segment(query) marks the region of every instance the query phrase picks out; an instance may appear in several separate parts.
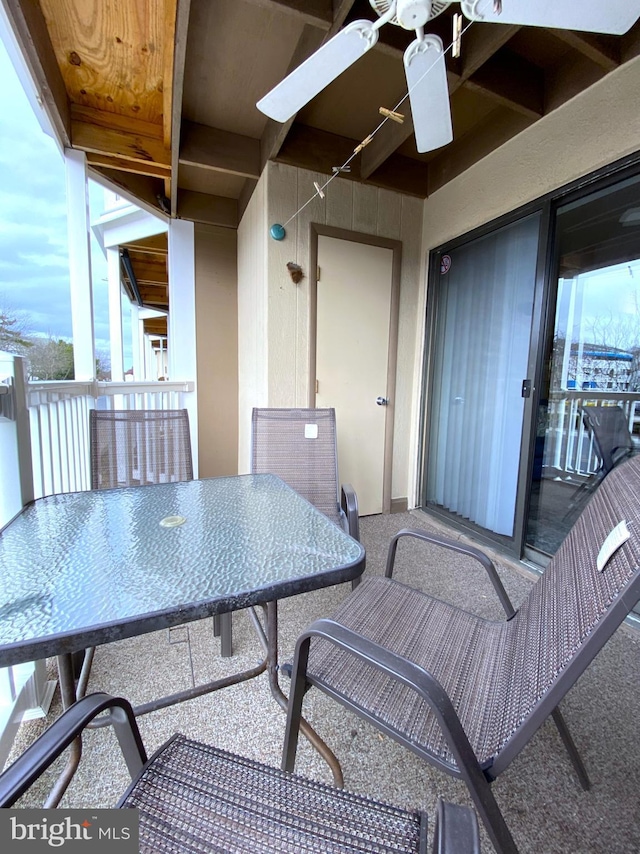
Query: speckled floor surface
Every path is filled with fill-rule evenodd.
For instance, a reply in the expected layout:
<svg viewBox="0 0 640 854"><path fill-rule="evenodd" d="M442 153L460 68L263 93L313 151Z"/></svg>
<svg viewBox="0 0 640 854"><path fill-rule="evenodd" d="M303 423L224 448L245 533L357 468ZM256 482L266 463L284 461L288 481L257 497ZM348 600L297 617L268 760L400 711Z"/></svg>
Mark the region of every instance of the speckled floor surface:
<svg viewBox="0 0 640 854"><path fill-rule="evenodd" d="M561 706L594 783L590 792L581 791L553 725L547 722L494 785L494 793L522 854L640 854L640 635L623 626L571 691ZM401 805L425 808L431 815L438 796L459 803L471 803L463 784L429 766L315 690L306 696L304 713L336 753L342 764L346 788ZM149 753L176 730L277 766L284 730L284 714L271 697L265 674L255 680L142 717L139 722ZM88 689L122 694L137 704L191 683L187 644L168 642L166 631L98 648ZM501 610L483 570L468 561L429 546L405 542L399 551L396 577L423 587L429 592L484 615L500 618ZM81 766L61 806L112 807L129 781L113 735L106 729L87 733ZM234 615L234 658L221 660L210 620L189 625L195 679L200 680L258 662L260 649L248 617L241 613ZM280 658L289 659L298 633L316 617L328 615L350 590L349 584L283 601L280 605ZM362 538L367 550L367 573L382 573L389 539L399 528L431 525L421 513L361 519ZM504 583L515 605L522 600L531 581L524 571L497 560ZM328 768L302 739L296 771L329 782ZM14 752L19 752L43 730L44 722L24 723ZM21 800L23 806L41 806L46 779ZM482 828L482 852L494 851ZM57 693L51 715L60 713Z"/></svg>

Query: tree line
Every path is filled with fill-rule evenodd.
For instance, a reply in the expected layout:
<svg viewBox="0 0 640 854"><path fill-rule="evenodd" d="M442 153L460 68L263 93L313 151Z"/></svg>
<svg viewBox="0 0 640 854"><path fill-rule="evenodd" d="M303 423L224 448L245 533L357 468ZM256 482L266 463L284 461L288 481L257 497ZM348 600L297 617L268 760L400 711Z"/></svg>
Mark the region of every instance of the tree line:
<svg viewBox="0 0 640 854"><path fill-rule="evenodd" d="M27 361L29 378L33 380L46 381L74 380L74 364L73 343L57 337L50 334L45 337L33 334L29 329L29 316L0 307L0 350L23 356ZM101 357L96 360L96 379L110 379L109 361Z"/></svg>

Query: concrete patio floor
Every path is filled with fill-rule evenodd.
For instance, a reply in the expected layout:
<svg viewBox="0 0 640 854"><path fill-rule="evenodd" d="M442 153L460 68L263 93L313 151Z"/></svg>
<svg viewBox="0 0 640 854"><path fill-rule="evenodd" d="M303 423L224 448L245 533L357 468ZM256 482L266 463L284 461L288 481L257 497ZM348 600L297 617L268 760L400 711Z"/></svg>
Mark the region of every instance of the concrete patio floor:
<svg viewBox="0 0 640 854"><path fill-rule="evenodd" d="M569 694L561 706L594 783L589 793L581 790L553 724L547 722L494 785L495 795L522 854L629 854L640 851L640 740L637 733L640 708L640 634L623 625ZM436 770L315 690L305 697L305 715L332 748L342 764L346 788L403 806L425 808L431 816L438 796L459 803L471 803L464 784ZM284 731L284 713L271 697L265 674L255 680L139 718L140 727L149 753L177 731L278 766ZM97 648L89 688L123 695L136 704L191 684L187 644L168 642L166 631ZM396 577L485 616L501 617L501 610L483 570L473 562L423 544L404 541L399 550ZM81 767L60 806L113 807L129 780L112 733L103 729L87 733ZM211 619L189 625L195 679L199 681L258 662L260 647L246 614L234 615L234 658L220 660L218 640L213 637ZM297 634L315 618L328 615L350 590L349 584L283 601L280 606L280 660L290 659ZM362 539L367 551L367 573L382 574L390 536L402 527L434 527L422 513L362 518ZM533 578L522 567L497 558L501 576L515 606L523 599ZM297 772L330 782L330 770L303 739L298 753ZM37 721L23 725L13 754L21 751L47 724ZM21 806L40 806L49 777L20 800ZM482 827L482 852L494 851ZM50 714L59 714L57 694Z"/></svg>

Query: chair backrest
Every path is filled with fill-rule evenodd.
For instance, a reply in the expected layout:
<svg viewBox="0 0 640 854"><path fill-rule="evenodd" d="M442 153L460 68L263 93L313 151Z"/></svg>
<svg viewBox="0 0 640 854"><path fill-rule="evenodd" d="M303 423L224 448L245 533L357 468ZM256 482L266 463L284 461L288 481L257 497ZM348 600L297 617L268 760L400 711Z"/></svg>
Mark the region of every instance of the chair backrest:
<svg viewBox="0 0 640 854"><path fill-rule="evenodd" d="M503 721L502 737L505 741L518 731L515 743L525 742L571 687L640 599L640 456L636 456L619 465L602 481L556 554L514 617L505 625L506 637L502 653L505 664L501 677L504 683L495 687L496 702L503 706L500 715ZM598 569L598 556L604 554L603 544L613 529L624 520L631 535L607 560L602 570Z"/></svg>
<svg viewBox="0 0 640 854"><path fill-rule="evenodd" d="M593 438L596 450L602 461L602 467L605 474L611 471L620 461L633 452L634 446L627 420L623 409L619 406L594 405L582 407L581 412L584 421Z"/></svg>
<svg viewBox="0 0 640 854"><path fill-rule="evenodd" d="M335 520L339 518L338 499L338 486L335 409L292 409L254 408L252 415L252 438L251 467L252 473L272 473L278 476L326 515Z"/></svg>
<svg viewBox="0 0 640 854"><path fill-rule="evenodd" d="M90 415L90 437L91 489L105 489L126 486L189 480L193 477L188 411L184 410L91 410Z"/></svg>

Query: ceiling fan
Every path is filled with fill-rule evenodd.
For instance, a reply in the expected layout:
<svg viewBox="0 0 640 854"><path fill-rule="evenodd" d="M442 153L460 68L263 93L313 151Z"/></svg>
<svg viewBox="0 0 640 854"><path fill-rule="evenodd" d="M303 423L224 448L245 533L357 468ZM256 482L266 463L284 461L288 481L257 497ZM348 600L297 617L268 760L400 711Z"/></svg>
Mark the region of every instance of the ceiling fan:
<svg viewBox="0 0 640 854"><path fill-rule="evenodd" d="M404 63L418 152L429 151L449 143L453 138L443 43L437 35L423 33L425 25L453 4L436 0L368 0L379 16L378 21L358 20L347 25L292 72L257 103L257 108L275 121L286 122L342 73L376 44L380 28L388 23L416 32L416 38L404 52ZM640 0L461 0L462 13L468 20L586 31L620 35L626 32L640 16Z"/></svg>

